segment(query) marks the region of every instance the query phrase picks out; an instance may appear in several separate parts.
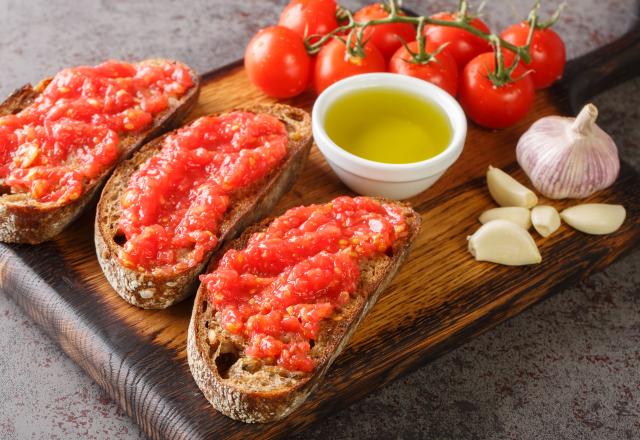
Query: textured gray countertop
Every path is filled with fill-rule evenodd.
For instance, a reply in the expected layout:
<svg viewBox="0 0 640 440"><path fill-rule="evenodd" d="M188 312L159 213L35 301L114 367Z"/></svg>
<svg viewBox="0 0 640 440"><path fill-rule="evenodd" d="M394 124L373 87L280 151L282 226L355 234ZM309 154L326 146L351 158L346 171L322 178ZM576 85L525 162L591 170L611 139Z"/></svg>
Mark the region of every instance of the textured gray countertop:
<svg viewBox="0 0 640 440"><path fill-rule="evenodd" d="M637 248L610 268L536 306L469 343L405 377L316 426L299 438L523 438L527 439L584 438L640 438L640 252ZM4 96L25 82L36 81L66 66L98 62L106 58L140 59L159 55L183 60L203 72L240 58L250 36L260 27L275 22L283 1L248 0L241 2L193 0L188 4L170 0L111 0L74 2L69 0L0 0L0 96ZM139 439L145 436L113 401L5 296L0 294L0 438L115 439ZM566 40L570 59L622 35L636 19L637 0L572 0L557 29ZM640 170L640 79L635 79L595 99L601 111L600 124L616 138L623 158ZM484 14L496 30L525 15L532 0L494 0L487 3ZM455 0L441 1L406 1L405 5L418 11L432 12L455 5ZM366 2L348 1L345 6L353 7ZM546 0L543 7L552 10L554 2Z"/></svg>

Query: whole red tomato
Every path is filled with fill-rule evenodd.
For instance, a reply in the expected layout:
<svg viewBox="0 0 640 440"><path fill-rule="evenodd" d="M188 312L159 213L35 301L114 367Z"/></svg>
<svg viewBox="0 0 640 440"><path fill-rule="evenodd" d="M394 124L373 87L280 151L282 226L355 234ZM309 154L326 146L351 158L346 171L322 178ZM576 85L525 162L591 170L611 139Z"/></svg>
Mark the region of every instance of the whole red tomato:
<svg viewBox="0 0 640 440"><path fill-rule="evenodd" d="M334 83L344 78L359 74L385 71L385 61L379 50L372 44L365 44L364 49L365 57L354 57L349 55L345 44L342 40L334 39L322 47L317 56L313 78L315 90L318 94Z"/></svg>
<svg viewBox="0 0 640 440"><path fill-rule="evenodd" d="M496 66L494 53L486 53L478 56L469 62L463 70L459 91L459 101L468 117L481 126L494 129L505 128L514 124L524 117L532 107L535 91L533 81L529 75L521 77L526 71L521 65L517 66L512 75L516 80L497 87L488 77L489 72L494 71Z"/></svg>
<svg viewBox="0 0 640 440"><path fill-rule="evenodd" d="M533 35L530 48L531 62L524 66L533 71L531 74L534 84L537 89L546 88L562 76L566 62L566 52L564 43L558 34L550 28L536 29ZM517 46L525 46L530 29L529 23L519 23L511 26L501 33L501 38L508 42Z"/></svg>
<svg viewBox="0 0 640 440"><path fill-rule="evenodd" d="M444 50L452 56L458 65L459 70L462 70L469 61L480 54L491 51L491 46L487 41L463 29L452 27L433 25L427 25L424 30L424 34L427 38L432 43L438 46L448 43ZM458 20L457 13L445 12L441 12L431 16L431 18L444 21L454 21ZM469 24L475 28L485 33L489 33L490 31L486 23L479 18L475 17L470 20Z"/></svg>
<svg viewBox="0 0 640 440"><path fill-rule="evenodd" d="M412 61L411 53L404 47L402 47L395 52L390 61L389 66L389 72L402 74L422 79L432 83L446 91L455 98L458 88L458 68L452 56L444 52L440 52L426 64L419 64ZM409 49L412 53L418 53L418 42L414 41L407 45ZM433 52L436 48L429 42L426 43L426 52Z"/></svg>
<svg viewBox="0 0 640 440"><path fill-rule="evenodd" d="M282 26L274 26L263 29L255 35L246 48L244 62L246 71L251 82L261 89L268 95L277 98L287 98L300 94L308 86L310 75L310 58L306 51L302 37L292 30Z"/></svg>
<svg viewBox="0 0 640 440"><path fill-rule="evenodd" d="M330 32L338 26L336 15L337 4L335 0L292 0L283 10L280 16L278 25L286 27L294 31L304 38L311 35L324 35Z"/></svg>
<svg viewBox="0 0 640 440"><path fill-rule="evenodd" d="M365 28L364 33L364 37L365 41L369 40L372 43L380 50L385 59L389 60L398 48L402 46L402 41L408 42L416 40L416 31L413 25L406 23L390 23L386 24L375 25ZM359 22L364 22L388 17L389 13L383 4L377 3L365 7L357 11L354 15L354 19Z"/></svg>

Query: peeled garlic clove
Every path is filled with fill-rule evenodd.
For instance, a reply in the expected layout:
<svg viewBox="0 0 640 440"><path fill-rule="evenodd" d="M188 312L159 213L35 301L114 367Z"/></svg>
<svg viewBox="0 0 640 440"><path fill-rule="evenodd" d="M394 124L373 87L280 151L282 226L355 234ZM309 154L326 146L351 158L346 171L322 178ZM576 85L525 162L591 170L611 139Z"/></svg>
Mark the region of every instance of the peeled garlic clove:
<svg viewBox="0 0 640 440"><path fill-rule="evenodd" d="M493 220L501 219L510 221L517 224L525 229L529 229L532 226L530 212L527 208L519 207L501 207L499 208L495 208L484 211L479 218L479 221L483 224Z"/></svg>
<svg viewBox="0 0 640 440"><path fill-rule="evenodd" d="M595 203L591 204L584 204L571 207L564 210L561 213L562 220L575 229L588 234L597 235L602 235L612 233L619 229L623 223L626 217L626 213L625 209L622 205L600 204Z"/></svg>
<svg viewBox="0 0 640 440"><path fill-rule="evenodd" d="M468 249L477 261L487 261L500 264L514 266L533 264L537 264L541 262L541 256L535 242L529 233L525 229L510 221L498 219L499 220L493 220L481 226L472 236L468 237Z"/></svg>
<svg viewBox="0 0 640 440"><path fill-rule="evenodd" d="M598 113L597 108L592 104L587 104L576 118L568 118L557 116L544 117L535 122L521 137L515 150L518 162L533 184L536 190L547 197L554 199L573 198L584 198L613 184L619 173L620 165L617 148L611 137L595 124Z"/></svg>
<svg viewBox="0 0 640 440"><path fill-rule="evenodd" d="M554 207L545 205L541 205L534 207L531 211L531 221L536 231L542 236L546 238L555 232L561 226L561 220L557 211Z"/></svg>
<svg viewBox="0 0 640 440"><path fill-rule="evenodd" d="M536 205L538 201L536 195L530 190L506 173L495 167L489 166L486 176L489 191L494 200L501 206L506 207L521 207L530 208Z"/></svg>

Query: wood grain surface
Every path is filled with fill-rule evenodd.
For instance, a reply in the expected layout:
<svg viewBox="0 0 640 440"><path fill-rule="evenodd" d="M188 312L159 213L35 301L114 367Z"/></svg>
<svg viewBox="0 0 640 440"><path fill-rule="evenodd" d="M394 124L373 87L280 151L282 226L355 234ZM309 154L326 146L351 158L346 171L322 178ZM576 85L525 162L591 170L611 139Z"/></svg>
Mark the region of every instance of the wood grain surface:
<svg viewBox="0 0 640 440"><path fill-rule="evenodd" d="M535 235L544 261L540 265L514 268L475 262L466 249L466 237L478 228L477 216L484 210L494 206L485 188L484 173L489 164L502 168L524 182L528 182L515 162L514 147L520 135L537 117L564 112L593 93L624 78L638 59L638 29L609 48L571 63L565 81L552 90L538 92L534 110L517 126L494 133L471 125L464 153L455 165L430 189L410 201L423 216L423 232L403 268L373 309L328 374L325 381L301 408L284 421L263 425L245 425L218 414L203 397L191 377L186 360L186 335L192 300L162 311L141 310L127 304L110 288L97 263L92 237L93 208L56 239L40 246L0 245L0 289L10 296L138 422L152 439L181 439L275 437L290 434L359 399L376 389L516 314L532 304L603 267L640 242L640 178L624 163L617 184L587 200L623 204L627 209L628 217L620 231L608 236L587 236L564 226L547 240ZM260 102L270 102L249 83L240 63L204 76L200 103L189 119L209 113ZM302 177L274 211L276 215L295 205L322 202L348 192L331 171L315 147ZM287 102L309 109L313 99L310 94ZM550 202L559 209L576 203L572 201ZM592 70L604 65L610 66L598 75Z"/></svg>

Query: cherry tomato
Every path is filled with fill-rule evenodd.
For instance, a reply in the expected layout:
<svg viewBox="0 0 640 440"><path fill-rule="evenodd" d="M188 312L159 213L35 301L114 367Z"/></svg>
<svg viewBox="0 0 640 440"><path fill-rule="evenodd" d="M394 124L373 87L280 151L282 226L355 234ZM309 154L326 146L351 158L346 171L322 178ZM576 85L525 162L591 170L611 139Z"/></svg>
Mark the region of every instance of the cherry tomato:
<svg viewBox="0 0 640 440"><path fill-rule="evenodd" d="M389 64L389 71L393 73L398 73L422 79L432 83L448 92L452 96L456 97L458 86L458 68L452 56L445 52L440 52L431 60L426 64L419 64L410 62L411 55L405 47L400 47L392 57ZM410 51L414 53L418 53L418 42L415 41L408 44ZM427 42L426 47L427 52L432 52L438 48L434 48L432 43Z"/></svg>
<svg viewBox="0 0 640 440"><path fill-rule="evenodd" d="M334 83L344 78L363 73L380 72L385 71L385 61L379 50L372 44L369 43L364 45L365 58L349 56L346 49L346 45L342 40L334 39L322 47L317 56L313 78L314 80L314 88L318 94Z"/></svg>
<svg viewBox="0 0 640 440"><path fill-rule="evenodd" d="M304 38L311 35L324 35L335 29L338 25L336 14L337 5L335 0L292 0L284 9L281 14L278 25L286 27L294 31Z"/></svg>
<svg viewBox="0 0 640 440"><path fill-rule="evenodd" d="M478 55L492 50L490 44L485 40L463 29L452 27L433 25L426 25L424 33L428 40L437 47L447 43L448 44L444 51L450 54L456 62L460 71L463 69L468 62ZM487 33L489 32L489 28L486 23L477 17L470 20L469 24L480 31ZM431 16L431 18L446 21L457 21L457 13L442 12Z"/></svg>
<svg viewBox="0 0 640 440"><path fill-rule="evenodd" d="M391 57L402 44L402 40L408 42L416 40L416 31L412 24L406 23L391 23L378 25L365 28L364 35L365 41L369 40L372 43L380 50L385 59L389 60ZM370 20L386 18L389 14L384 5L380 3L376 3L365 7L357 11L354 15L354 19L359 22L365 22Z"/></svg>
<svg viewBox="0 0 640 440"><path fill-rule="evenodd" d="M310 76L310 58L306 51L302 37L292 30L282 26L272 26L259 31L250 42L246 48L244 61L249 80L268 95L277 98L287 98L300 94L307 87Z"/></svg>
<svg viewBox="0 0 640 440"><path fill-rule="evenodd" d="M566 52L564 43L558 34L550 28L538 29L534 31L531 44L531 62L524 66L534 71L531 74L534 84L537 89L546 88L561 77L563 73L566 60ZM530 28L529 23L520 23L511 26L501 33L501 38L508 42L517 46L525 46L528 36Z"/></svg>
<svg viewBox="0 0 640 440"><path fill-rule="evenodd" d="M468 117L481 126L494 129L503 128L513 125L525 116L533 104L535 91L533 81L529 75L520 78L526 71L521 65L517 66L512 75L517 80L498 87L488 78L488 72L495 70L495 57L492 52L479 55L468 63L463 70L459 91L459 101Z"/></svg>

